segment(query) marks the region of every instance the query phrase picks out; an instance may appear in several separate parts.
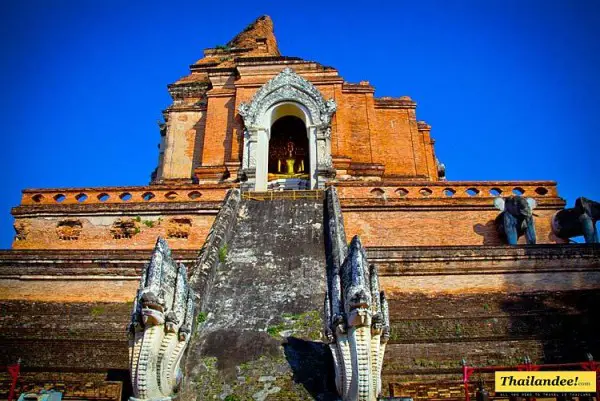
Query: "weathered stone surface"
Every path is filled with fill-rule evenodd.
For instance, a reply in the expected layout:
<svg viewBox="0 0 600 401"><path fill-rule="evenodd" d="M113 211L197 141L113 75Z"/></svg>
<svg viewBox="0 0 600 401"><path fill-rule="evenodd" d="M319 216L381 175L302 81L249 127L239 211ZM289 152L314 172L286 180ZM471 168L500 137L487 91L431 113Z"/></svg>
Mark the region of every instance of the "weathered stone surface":
<svg viewBox="0 0 600 401"><path fill-rule="evenodd" d="M215 270L218 266L221 258L226 257L227 244L230 238L232 231L236 224L238 211L240 206L241 196L239 189L231 189L228 192L221 208L209 232L190 274L190 282L202 299L200 305L204 303L206 298L209 296L214 279L216 275Z"/></svg>
<svg viewBox="0 0 600 401"><path fill-rule="evenodd" d="M209 295L205 296L197 319L198 329L191 343L185 366L187 382L182 396L186 399L206 399L223 394L225 384L231 396L240 399L262 399L266 396L290 400L311 399L317 395L334 397L325 380L330 369L328 351L320 341L322 297L325 292L325 254L323 232L323 201L299 200L277 200L273 201L241 201L230 240L222 246Z"/></svg>

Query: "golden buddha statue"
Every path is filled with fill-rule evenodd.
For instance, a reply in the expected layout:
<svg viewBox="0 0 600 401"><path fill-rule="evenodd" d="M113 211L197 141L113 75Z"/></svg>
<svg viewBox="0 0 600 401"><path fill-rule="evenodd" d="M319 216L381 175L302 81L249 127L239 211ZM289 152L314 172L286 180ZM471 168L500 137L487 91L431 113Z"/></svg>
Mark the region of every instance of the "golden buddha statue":
<svg viewBox="0 0 600 401"><path fill-rule="evenodd" d="M276 158L276 174L270 173L269 175L269 179L284 178L290 178L294 177L299 178L304 178L305 174L305 164L302 150L297 149L296 145L292 140L288 140L285 144L278 149L273 151Z"/></svg>
<svg viewBox="0 0 600 401"><path fill-rule="evenodd" d="M286 168L285 175L291 176L304 171L304 161L301 159L300 164L296 170L296 164L297 160L296 155L296 151L294 143L291 140L287 142L285 150L285 155L288 156L284 159ZM278 161L278 173L282 174L282 161L280 158Z"/></svg>

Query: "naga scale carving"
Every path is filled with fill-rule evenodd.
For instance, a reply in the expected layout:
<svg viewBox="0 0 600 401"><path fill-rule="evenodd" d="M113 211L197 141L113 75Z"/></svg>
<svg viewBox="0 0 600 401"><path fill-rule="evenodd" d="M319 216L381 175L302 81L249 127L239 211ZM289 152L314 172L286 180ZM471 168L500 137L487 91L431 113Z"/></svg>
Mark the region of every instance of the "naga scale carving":
<svg viewBox="0 0 600 401"><path fill-rule="evenodd" d="M180 361L189 341L192 330L194 307L194 291L188 286L187 269L183 264L176 264L171 257L171 252L165 240L159 237L150 262L144 269L135 300L129 331L129 352L130 370L134 396L130 400L170 400L174 398L181 381Z"/></svg>
<svg viewBox="0 0 600 401"><path fill-rule="evenodd" d="M365 252L358 236L355 236L350 244L348 254L340 268L333 271L330 288L326 292L324 310L325 337L333 356L337 390L344 401L375 401L381 392L381 372L386 344L389 339L390 331L388 305L383 291L379 292L379 284L376 266L368 264Z"/></svg>

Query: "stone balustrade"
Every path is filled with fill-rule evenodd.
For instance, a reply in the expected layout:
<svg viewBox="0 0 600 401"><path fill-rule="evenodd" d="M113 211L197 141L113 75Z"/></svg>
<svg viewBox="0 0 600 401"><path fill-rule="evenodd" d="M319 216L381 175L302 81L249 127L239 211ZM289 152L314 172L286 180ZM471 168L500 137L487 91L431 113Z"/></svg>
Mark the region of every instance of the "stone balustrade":
<svg viewBox="0 0 600 401"><path fill-rule="evenodd" d="M520 195L538 198L558 198L556 183L551 181L503 182L477 182L455 181L423 182L387 182L344 182L334 183L342 199L352 198L357 199L462 199L493 198L499 196ZM22 192L21 206L44 205L113 204L189 202L219 202L224 199L226 191L234 185L231 184L209 186L188 185L174 186L146 186L48 189L27 189Z"/></svg>
<svg viewBox="0 0 600 401"><path fill-rule="evenodd" d="M555 181L537 181L517 182L513 181L495 182L442 181L436 182L393 182L387 183L385 181L380 183L376 182L358 182L354 183L344 182L335 184L342 199L348 198L411 199L444 198L448 199L463 198L494 198L500 196L520 195L538 198L558 198Z"/></svg>
<svg viewBox="0 0 600 401"><path fill-rule="evenodd" d="M114 204L137 203L191 202L223 201L227 190L233 186L224 184L209 187L191 186L141 186L119 187L79 188L39 189L27 189L22 192L21 205L55 205L62 204L66 205L83 204Z"/></svg>

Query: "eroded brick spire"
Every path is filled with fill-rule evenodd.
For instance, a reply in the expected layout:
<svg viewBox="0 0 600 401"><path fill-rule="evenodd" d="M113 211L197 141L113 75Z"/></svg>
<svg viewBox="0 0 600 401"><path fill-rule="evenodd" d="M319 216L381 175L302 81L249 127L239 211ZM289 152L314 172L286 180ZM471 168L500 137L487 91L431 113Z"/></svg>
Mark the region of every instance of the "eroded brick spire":
<svg viewBox="0 0 600 401"><path fill-rule="evenodd" d="M263 15L250 24L241 32L235 36L232 40L227 43L227 47L234 49L250 49L251 53L264 55L279 56L280 54L277 44L276 38L274 34L274 27L273 22L268 15Z"/></svg>

